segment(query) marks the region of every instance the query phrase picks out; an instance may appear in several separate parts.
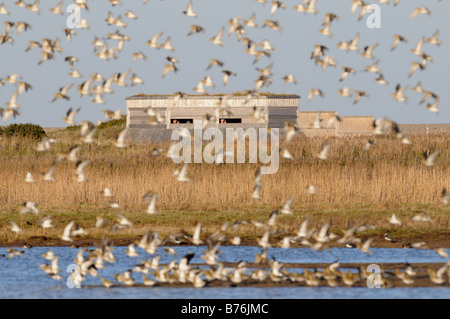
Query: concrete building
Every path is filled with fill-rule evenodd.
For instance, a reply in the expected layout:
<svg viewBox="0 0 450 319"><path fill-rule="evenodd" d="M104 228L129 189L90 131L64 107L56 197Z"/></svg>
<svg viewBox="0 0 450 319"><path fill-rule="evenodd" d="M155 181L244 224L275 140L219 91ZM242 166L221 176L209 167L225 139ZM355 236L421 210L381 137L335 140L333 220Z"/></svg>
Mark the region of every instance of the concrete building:
<svg viewBox="0 0 450 319"><path fill-rule="evenodd" d="M213 126L223 129L230 127L237 127L245 129L251 127L283 128L286 122L298 123L300 127L306 136L325 136L347 134L371 134L371 125L374 117L343 117L341 122L331 120L337 116L337 112L305 112L299 111L300 103L300 96L289 94L270 94L264 93L257 96L251 96L235 94L231 96L223 95L188 95L178 99L173 95L138 95L126 98L127 110L127 124L130 136L134 141L142 141L162 142L170 140L172 130L179 127L193 128L193 120L202 120L205 128ZM320 129L317 123L317 119L320 124Z"/></svg>

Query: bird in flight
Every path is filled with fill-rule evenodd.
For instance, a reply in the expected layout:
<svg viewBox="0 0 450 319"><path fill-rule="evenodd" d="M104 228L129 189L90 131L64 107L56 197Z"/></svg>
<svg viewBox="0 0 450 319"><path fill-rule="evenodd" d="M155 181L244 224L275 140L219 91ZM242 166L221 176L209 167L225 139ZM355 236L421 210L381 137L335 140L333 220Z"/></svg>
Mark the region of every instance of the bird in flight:
<svg viewBox="0 0 450 319"><path fill-rule="evenodd" d="M190 0L189 0L187 8L183 13L184 14L189 17L196 17L198 16L196 12L194 12L193 7L192 1Z"/></svg>

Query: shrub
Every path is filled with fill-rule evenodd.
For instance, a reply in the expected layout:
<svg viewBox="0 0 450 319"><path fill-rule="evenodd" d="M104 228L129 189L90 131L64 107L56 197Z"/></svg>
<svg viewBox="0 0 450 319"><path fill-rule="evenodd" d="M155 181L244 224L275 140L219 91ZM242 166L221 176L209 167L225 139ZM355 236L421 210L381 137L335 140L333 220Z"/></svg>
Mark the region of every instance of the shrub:
<svg viewBox="0 0 450 319"><path fill-rule="evenodd" d="M77 131L81 129L81 125L70 125L72 126L68 126L64 128L65 131L72 132Z"/></svg>
<svg viewBox="0 0 450 319"><path fill-rule="evenodd" d="M122 119L114 119L106 122L102 122L99 126L98 124L98 129L103 129L113 127L117 127L124 126L126 121L126 116L123 116Z"/></svg>
<svg viewBox="0 0 450 319"><path fill-rule="evenodd" d="M6 137L11 137L15 136L26 137L32 138L38 140L42 139L46 134L44 130L41 126L33 124L28 123L26 124L11 124L8 126L2 129L1 133Z"/></svg>

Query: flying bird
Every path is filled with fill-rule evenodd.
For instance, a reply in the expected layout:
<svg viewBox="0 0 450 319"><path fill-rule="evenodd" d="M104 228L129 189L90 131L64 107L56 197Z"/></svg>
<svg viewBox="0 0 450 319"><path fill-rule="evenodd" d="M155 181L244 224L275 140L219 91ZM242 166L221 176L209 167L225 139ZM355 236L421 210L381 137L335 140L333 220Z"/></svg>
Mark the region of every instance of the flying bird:
<svg viewBox="0 0 450 319"><path fill-rule="evenodd" d="M395 36L394 34L394 40L393 44L391 48L391 51L394 51L397 47L400 42L403 42L408 43L409 40L405 37L396 34Z"/></svg>
<svg viewBox="0 0 450 319"><path fill-rule="evenodd" d="M226 45L225 44L222 39L225 29L226 28L222 27L219 32L215 37L210 38L210 41L214 44L222 46Z"/></svg>
<svg viewBox="0 0 450 319"><path fill-rule="evenodd" d="M393 225L400 226L402 226L402 222L400 220L396 215L394 212L388 220L389 223Z"/></svg>
<svg viewBox="0 0 450 319"><path fill-rule="evenodd" d="M68 92L73 85L74 84L70 84L68 85L60 88L59 92L55 93L55 98L51 101L54 102L59 99L63 99L70 100L70 97L68 96Z"/></svg>
<svg viewBox="0 0 450 319"><path fill-rule="evenodd" d="M436 158L440 153L440 152L441 151L437 150L430 154L427 153L429 152L423 152L424 159L423 162L425 166L430 167L434 166L436 164L434 163Z"/></svg>
<svg viewBox="0 0 450 319"><path fill-rule="evenodd" d="M115 146L118 148L127 148L128 146L128 144L126 142L126 140L128 132L128 128L125 128L120 132L116 141Z"/></svg>
<svg viewBox="0 0 450 319"><path fill-rule="evenodd" d="M196 12L194 12L193 7L192 1L190 0L189 0L187 8L183 13L184 14L187 16L192 17L196 17L198 16Z"/></svg>
<svg viewBox="0 0 450 319"><path fill-rule="evenodd" d="M71 221L64 229L62 236L60 238L64 241L72 242L74 240L71 237L71 233L73 226L74 228L75 222L73 221Z"/></svg>
<svg viewBox="0 0 450 319"><path fill-rule="evenodd" d="M70 125L75 125L74 119L76 115L80 110L81 108L74 110L71 108L67 111L66 115L67 116L63 118L63 121Z"/></svg>
<svg viewBox="0 0 450 319"><path fill-rule="evenodd" d="M322 146L322 148L320 152L317 156L318 159L324 160L328 159L328 154L331 144L327 141L325 141Z"/></svg>
<svg viewBox="0 0 450 319"><path fill-rule="evenodd" d="M400 84L397 84L395 91L392 95L394 99L398 102L407 102L408 100L408 98L404 95L405 91L409 88L409 86L401 87Z"/></svg>
<svg viewBox="0 0 450 319"><path fill-rule="evenodd" d="M291 215L293 214L291 207L290 207L294 199L295 198L289 198L284 204L281 210L281 212L282 214Z"/></svg>

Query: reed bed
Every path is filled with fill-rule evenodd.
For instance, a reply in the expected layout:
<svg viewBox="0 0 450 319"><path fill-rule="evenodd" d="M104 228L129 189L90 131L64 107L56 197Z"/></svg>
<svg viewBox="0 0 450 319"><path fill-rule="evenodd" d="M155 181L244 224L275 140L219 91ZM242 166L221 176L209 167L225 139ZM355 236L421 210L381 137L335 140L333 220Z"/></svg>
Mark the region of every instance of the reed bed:
<svg viewBox="0 0 450 319"><path fill-rule="evenodd" d="M379 207L397 206L406 203L428 204L439 203L441 189L450 185L450 169L449 160L450 140L448 135L438 135L427 138L423 136L412 137L414 145L403 145L395 138L379 138L378 143L367 152L362 151L367 138L360 137L346 138L327 138L331 145L329 160L319 160L313 155L319 152L324 139L318 138L298 138L289 144L288 148L296 160L280 159L279 171L274 175L263 175L262 200L256 200L251 197L254 185L254 174L259 164L190 164L188 172L191 181L187 183L178 183L172 172L181 167L163 154L153 158L150 153L154 146L150 144L133 144L127 149L117 149L105 139L100 145L83 145L79 154L80 158L91 162L86 170L88 178L86 183L76 183L75 163L64 161L56 164L54 176L57 182L51 183L43 181L42 174L49 170L58 153L66 153L75 142L70 138L58 142L49 153L41 153L34 150L36 143L29 140L14 139L3 141L0 165L0 203L13 205L32 200L43 206L56 207L69 207L76 204L95 204L104 202L101 193L104 187L109 187L113 192L118 203L130 209L142 206L142 195L149 190L159 194L158 205L167 209L228 209L249 208L261 205L279 205L288 198L295 197L293 207L330 205L334 207L363 204ZM426 167L423 163L423 152L441 150L434 167ZM305 191L308 184L316 185L319 193L311 196ZM36 183L24 183L26 172L30 172L36 177Z"/></svg>
<svg viewBox="0 0 450 319"><path fill-rule="evenodd" d="M115 195L114 200L122 207L120 211L137 220L148 221L171 230L194 224L200 219L211 226L218 225L226 219L246 219L265 216L272 210L278 208L289 198L295 198L291 207L297 216L285 216L285 226L294 229L301 221L297 217L305 217L314 214L321 220L334 218L334 224L344 227L350 219L364 216L364 221L376 223L378 216L374 216L372 212L381 212L384 217L396 209L405 209L411 214L421 210L435 212L445 228L449 226L448 209L440 200L442 187L450 188L450 139L448 134L410 136L413 145L402 145L399 139L391 136L375 137L378 143L365 153L363 149L368 137L326 138L331 144L328 160L319 160L315 156L320 150L325 138L296 138L286 146L295 159L291 160L281 158L279 170L276 174L263 176L260 201L250 197L253 191L255 172L259 164L190 164L188 171L189 183L179 183L172 173L182 164L176 164L164 154L154 157L150 155L155 144L131 143L127 149L118 149L112 144L121 128L113 128L100 132L97 145L83 145L79 155L82 160L91 160L86 170L88 181L84 183L76 183L75 163L64 160L55 165L54 183L44 181L42 174L48 171L59 153L67 153L71 146L77 143L77 131L59 131L48 134L58 140L49 152L44 153L35 151L37 142L22 138L11 138L0 141L2 148L0 152L0 210L4 216L3 221L14 216L23 220L17 213L25 201L35 201L43 214L65 214L64 220L89 216L92 224L98 214L116 214L109 207L101 191L107 186ZM145 216L146 203L142 202L142 196L150 191L158 194L157 208L163 217ZM426 167L423 163L423 152L431 152L441 150L434 167ZM318 194L310 195L305 189L310 183L318 188ZM24 182L27 171L31 172L36 180L35 184ZM339 222L341 212L346 212L345 217ZM168 149L168 144L155 146Z"/></svg>

